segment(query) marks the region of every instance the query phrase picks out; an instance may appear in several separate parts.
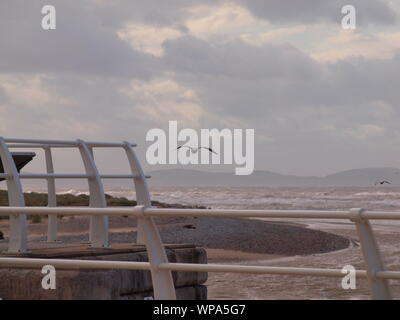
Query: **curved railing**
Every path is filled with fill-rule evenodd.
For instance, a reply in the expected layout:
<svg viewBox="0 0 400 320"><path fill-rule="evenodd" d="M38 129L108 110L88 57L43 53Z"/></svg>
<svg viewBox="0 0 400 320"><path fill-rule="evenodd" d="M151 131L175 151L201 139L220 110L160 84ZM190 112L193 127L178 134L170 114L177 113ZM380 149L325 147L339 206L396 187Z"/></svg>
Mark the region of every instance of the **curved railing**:
<svg viewBox="0 0 400 320"><path fill-rule="evenodd" d="M90 236L91 247L108 247L108 216L131 216L138 219L138 241L146 246L150 262L103 261L18 258L0 258L0 266L15 266L40 267L50 262L54 267L73 268L150 270L152 278L155 299L176 299L175 291L171 271L224 272L329 277L343 277L342 269L335 269L236 265L173 263L168 262L167 256L153 217L208 217L252 218L323 219L348 219L355 224L367 270L356 270L356 277L367 278L370 286L372 299L391 299L391 294L388 279L400 279L400 271L390 271L386 270L369 220L400 220L400 212L389 212L367 211L358 208L347 211L292 210L234 210L212 209L171 209L151 207L150 196L145 175L133 150L134 144L126 143L99 143L78 141L54 141L11 139L0 138L0 154L5 172L0 177L7 179L10 207L0 207L0 215L10 215L10 229L9 252L22 253L27 251L26 214L49 215L49 226L48 241L56 240L56 215L82 215L91 217ZM56 207L54 181L58 178L84 178L89 180L90 207ZM135 183L138 205L134 207L106 207L105 196L101 180L108 178L132 178ZM123 147L126 153L132 173L128 175L101 175L96 168L92 150L96 147ZM12 159L9 149L14 147L25 148L41 148L46 151L47 174L19 174ZM55 174L53 169L50 148L79 147L86 171L85 175ZM20 179L29 178L45 179L48 181L49 207L25 207Z"/></svg>

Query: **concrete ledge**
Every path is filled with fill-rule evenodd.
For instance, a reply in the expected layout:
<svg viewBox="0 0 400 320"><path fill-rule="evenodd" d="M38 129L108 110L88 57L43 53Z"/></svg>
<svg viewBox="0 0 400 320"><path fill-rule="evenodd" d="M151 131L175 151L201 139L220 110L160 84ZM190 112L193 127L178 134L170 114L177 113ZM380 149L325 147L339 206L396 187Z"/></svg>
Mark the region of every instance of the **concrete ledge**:
<svg viewBox="0 0 400 320"><path fill-rule="evenodd" d="M124 299L141 299L152 295L152 285L150 272L139 270L70 270L56 269L56 290L44 290L40 284L44 276L40 269L20 268L0 268L0 297L4 299L80 299L88 300L93 299L119 300ZM77 247L42 249L34 249L31 253L20 255L1 254L2 257L9 256L40 258L48 258L51 265L51 258L95 260L136 261L149 261L144 246L120 244L114 245L112 249L98 249L83 247ZM173 272L173 276L178 299L206 299L207 295L206 287L201 285L207 281L207 272ZM169 262L196 263L207 263L206 251L202 248L198 248L190 244L165 246Z"/></svg>

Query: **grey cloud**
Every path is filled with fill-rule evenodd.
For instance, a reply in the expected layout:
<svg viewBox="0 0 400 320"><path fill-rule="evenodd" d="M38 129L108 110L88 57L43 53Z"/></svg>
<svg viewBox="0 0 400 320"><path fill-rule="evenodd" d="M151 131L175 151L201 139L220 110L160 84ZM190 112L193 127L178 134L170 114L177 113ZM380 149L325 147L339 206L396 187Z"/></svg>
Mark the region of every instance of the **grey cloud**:
<svg viewBox="0 0 400 320"><path fill-rule="evenodd" d="M187 13L186 10L197 5L216 5L223 2L227 2L231 0L167 0L149 0L145 1L139 0L122 0L103 2L103 5L98 5L96 0L87 0L88 8L106 24L116 27L121 27L125 22L129 21L145 23L162 26L163 25L175 25L179 26L186 17Z"/></svg>
<svg viewBox="0 0 400 320"><path fill-rule="evenodd" d="M8 98L6 94L4 89L1 86L0 88L0 105L4 104L8 102Z"/></svg>
<svg viewBox="0 0 400 320"><path fill-rule="evenodd" d="M125 42L116 36L115 29L104 26L98 17L91 15L84 3L72 1L64 1L56 0L52 2L57 11L57 30L46 31L41 28L41 9L48 1L5 0L0 3L0 37L2 41L0 49L0 72L49 73L61 72L66 73L93 73L111 76L129 76L143 78L148 78L157 67L157 61L150 56L134 50Z"/></svg>
<svg viewBox="0 0 400 320"><path fill-rule="evenodd" d="M382 24L382 25L393 24L397 21L397 17L396 13L389 4L389 1L383 0L355 0L351 1L343 0L298 0L294 1L290 0L236 0L242 5L248 8L254 15L268 20L276 24L297 23L302 23L306 24L326 21L340 24L342 17L341 8L345 5L352 5L356 7L357 11L357 21L358 25Z"/></svg>
<svg viewBox="0 0 400 320"><path fill-rule="evenodd" d="M361 105L373 101L383 101L394 106L400 99L400 94L395 84L400 82L400 76L397 71L400 66L400 54L391 60L366 60L361 58L329 64L317 62L290 45L266 45L257 47L241 42L218 44L212 44L190 37L186 37L166 42L164 47L166 54L164 58L166 66L175 72L178 79L199 91L206 106L212 111L222 110L245 117L263 115L268 109L285 108L296 108L304 106L334 107L338 105Z"/></svg>
<svg viewBox="0 0 400 320"><path fill-rule="evenodd" d="M166 54L164 60L167 66L175 70L186 73L197 73L205 75L215 76L219 75L240 79L256 80L262 78L288 77L301 78L316 75L316 70L313 62L308 56L292 46L286 44L277 46L268 44L258 47L251 46L239 40L232 41L221 44L213 44L190 36L186 36L174 40L164 41L164 47Z"/></svg>
<svg viewBox="0 0 400 320"><path fill-rule="evenodd" d="M129 79L122 78L118 79L97 76L83 77L79 75L47 76L41 77L41 86L50 97L56 97L43 105L36 101L28 103L23 99L4 104L0 101L1 116L0 120L4 120L6 125L2 127L3 134L7 136L34 137L38 138L55 137L62 139L69 139L82 138L98 140L115 140L120 141L128 139L135 140L142 136L148 123L144 123L137 112L135 103L118 89L129 85ZM125 114L131 114L130 119L126 118ZM26 85L22 81L20 87Z"/></svg>
<svg viewBox="0 0 400 320"><path fill-rule="evenodd" d="M249 9L255 16L266 19L277 24L282 24L326 22L340 23L342 17L341 8L345 5L351 4L355 6L357 10L357 16L359 25L379 24L393 24L397 19L396 10L389 4L390 0L354 0L350 2L346 0L278 0L185 0L171 0L167 1L159 0L150 0L146 1L136 0L124 0L104 2L101 6L94 0L87 0L87 7L96 15L100 17L105 24L109 25L120 26L127 21L134 21L158 25L174 25L182 23L186 17L186 10L194 6L215 5L223 3L236 3Z"/></svg>
<svg viewBox="0 0 400 320"><path fill-rule="evenodd" d="M0 3L0 37L2 41L0 48L0 72L44 73L48 72L79 73L93 73L111 76L128 76L148 79L159 74L162 69L158 59L135 50L115 35L120 26L129 21L138 21L155 24L169 24L180 30L186 30L182 22L185 16L185 9L205 2L180 0L166 1L154 0L145 2L141 1L131 1L99 2L92 0L77 2L56 0L51 3L56 6L58 29L53 31L45 31L40 28L41 14L39 9L48 2L41 0L34 1L6 0ZM299 5L295 8L292 1L261 1L252 0L241 3L252 10L254 14L282 22L295 22L301 19L313 22L312 17L320 19L336 16L336 6L340 6L341 1L321 1L301 0L295 2ZM359 21L368 16L371 22L393 22L394 16L383 1L364 0L354 3L360 7ZM252 63L252 56L246 61L242 61L237 69L242 65L241 73L245 76L256 77L263 70L256 63ZM203 44L191 42L192 49L191 56L199 58L198 64L203 63L194 46ZM225 53L213 51L207 53L211 58ZM240 44L231 49L241 57ZM212 66L216 73L224 66ZM298 54L291 50L286 50L285 54ZM274 64L275 69L281 69L282 65ZM181 42L186 41L191 38L182 38ZM298 68L307 69L299 64ZM205 67L210 67L209 61ZM211 4L216 2L206 1ZM268 52L269 57L273 54ZM364 10L368 15L363 14Z"/></svg>

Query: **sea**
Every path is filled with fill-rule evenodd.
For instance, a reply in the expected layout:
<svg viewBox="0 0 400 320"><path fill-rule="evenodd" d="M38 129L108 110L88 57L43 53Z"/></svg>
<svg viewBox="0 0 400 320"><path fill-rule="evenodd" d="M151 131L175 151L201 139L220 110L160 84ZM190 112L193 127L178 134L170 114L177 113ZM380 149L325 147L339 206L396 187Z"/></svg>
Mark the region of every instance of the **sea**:
<svg viewBox="0 0 400 320"><path fill-rule="evenodd" d="M187 205L199 205L211 208L254 209L282 209L293 210L298 209L307 210L311 209L320 210L344 210L352 208L363 208L369 210L400 211L400 187L383 187L378 186L374 187L279 187L275 188L271 187L151 187L151 199L172 204L177 203ZM125 197L131 200L135 198L135 190L121 188L105 189L106 193L116 197ZM88 194L87 189L59 189L56 193ZM47 192L44 188L31 188L25 191Z"/></svg>

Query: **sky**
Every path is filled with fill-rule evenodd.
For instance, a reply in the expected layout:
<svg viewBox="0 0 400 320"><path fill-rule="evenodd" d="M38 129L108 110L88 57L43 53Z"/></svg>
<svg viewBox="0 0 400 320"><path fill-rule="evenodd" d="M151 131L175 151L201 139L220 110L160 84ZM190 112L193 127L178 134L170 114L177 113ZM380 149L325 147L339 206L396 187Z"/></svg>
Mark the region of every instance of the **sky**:
<svg viewBox="0 0 400 320"><path fill-rule="evenodd" d="M184 168L180 166L150 166L145 163L146 133L153 128L167 129L169 120L178 121L179 128L230 128L255 129L255 169L300 175L324 175L348 169L370 167L400 167L400 0L206 0L202 1L188 0L85 0L81 1L1 0L0 5L0 135L7 137L47 139L73 139L138 142L140 157L146 170ZM357 15L357 29L343 30L341 7L348 4L354 5ZM56 8L56 30L43 30L41 8L49 3ZM97 156L104 171L120 171L121 160L114 160L111 152ZM75 170L70 154L57 157L62 171ZM230 167L198 165L199 170L228 171Z"/></svg>

